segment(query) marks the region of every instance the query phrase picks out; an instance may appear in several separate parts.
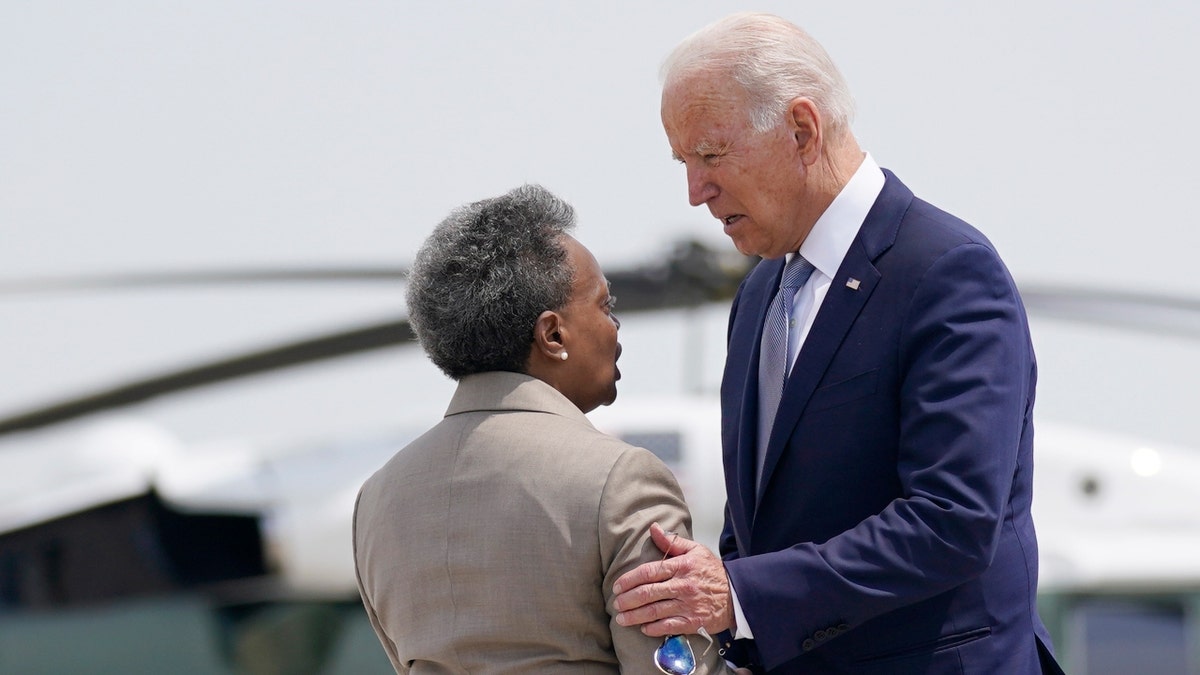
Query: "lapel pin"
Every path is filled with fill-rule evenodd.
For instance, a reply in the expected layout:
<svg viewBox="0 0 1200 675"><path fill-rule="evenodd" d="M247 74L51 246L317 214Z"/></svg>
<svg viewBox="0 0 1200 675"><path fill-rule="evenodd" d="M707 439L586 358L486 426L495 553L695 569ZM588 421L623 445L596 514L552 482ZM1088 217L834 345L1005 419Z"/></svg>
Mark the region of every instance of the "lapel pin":
<svg viewBox="0 0 1200 675"><path fill-rule="evenodd" d="M852 290L858 290L860 286L860 281L856 279L851 277L846 281L846 287Z"/></svg>

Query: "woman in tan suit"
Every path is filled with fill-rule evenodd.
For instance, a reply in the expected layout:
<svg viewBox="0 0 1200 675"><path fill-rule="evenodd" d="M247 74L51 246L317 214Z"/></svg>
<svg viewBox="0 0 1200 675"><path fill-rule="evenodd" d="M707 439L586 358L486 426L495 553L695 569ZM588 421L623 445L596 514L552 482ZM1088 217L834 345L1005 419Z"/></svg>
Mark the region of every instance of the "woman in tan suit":
<svg viewBox="0 0 1200 675"><path fill-rule="evenodd" d="M725 665L702 637L674 638L663 652L663 641L614 622L612 583L624 572L662 556L647 534L652 522L687 536L691 521L678 484L666 466L651 453L596 431L584 414L615 399L621 348L608 284L592 254L568 234L574 224L573 209L540 186L525 186L502 196L460 207L438 226L417 255L407 289L410 320L430 360L459 384L443 420L388 461L361 489L354 516L354 553L361 595L373 626L398 673L648 673L688 671L671 653L695 644L695 673L721 672Z"/></svg>

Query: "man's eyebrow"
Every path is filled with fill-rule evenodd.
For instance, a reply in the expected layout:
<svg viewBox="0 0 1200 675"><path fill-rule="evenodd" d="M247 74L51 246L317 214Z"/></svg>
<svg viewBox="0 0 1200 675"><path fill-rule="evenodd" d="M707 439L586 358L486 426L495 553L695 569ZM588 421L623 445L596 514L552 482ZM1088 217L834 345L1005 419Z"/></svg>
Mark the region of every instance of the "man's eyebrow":
<svg viewBox="0 0 1200 675"><path fill-rule="evenodd" d="M690 149L690 153L701 157L712 154L722 154L727 151L728 147L727 143L718 142L710 140L703 140L696 143L694 147ZM676 151L672 148L672 159L679 162L684 162L683 157Z"/></svg>
<svg viewBox="0 0 1200 675"><path fill-rule="evenodd" d="M710 154L719 154L724 152L727 147L727 143L721 143L710 140L702 140L696 144L694 151L696 154L702 156Z"/></svg>

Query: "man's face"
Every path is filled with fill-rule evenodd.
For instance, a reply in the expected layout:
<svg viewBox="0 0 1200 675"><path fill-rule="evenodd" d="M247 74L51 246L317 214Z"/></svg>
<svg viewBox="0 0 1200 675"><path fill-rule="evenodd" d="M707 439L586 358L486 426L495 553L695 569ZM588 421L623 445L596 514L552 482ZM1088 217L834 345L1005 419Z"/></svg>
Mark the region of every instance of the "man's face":
<svg viewBox="0 0 1200 675"><path fill-rule="evenodd" d="M694 74L669 83L663 90L661 113L663 123L674 157L686 166L690 204L694 206L707 205L712 215L722 222L724 231L743 254L774 258L798 249L812 224L804 215L807 171L800 154L800 145L785 120L767 132L758 132L750 125L750 103L741 87L729 79L709 74Z"/></svg>

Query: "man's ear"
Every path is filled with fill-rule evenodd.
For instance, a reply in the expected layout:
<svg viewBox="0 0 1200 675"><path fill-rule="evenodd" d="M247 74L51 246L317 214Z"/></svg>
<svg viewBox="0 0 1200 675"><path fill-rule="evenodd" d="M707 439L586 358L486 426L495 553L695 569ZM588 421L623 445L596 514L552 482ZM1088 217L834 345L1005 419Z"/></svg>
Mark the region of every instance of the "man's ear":
<svg viewBox="0 0 1200 675"><path fill-rule="evenodd" d="M540 314L535 324L534 333L534 353L556 361L561 359L561 354L565 352L564 337L566 330L563 324L562 317L552 310L546 310Z"/></svg>
<svg viewBox="0 0 1200 675"><path fill-rule="evenodd" d="M823 121L815 104L809 98L801 97L793 100L789 107L789 115L788 119L799 156L806 166L816 162L821 153Z"/></svg>

